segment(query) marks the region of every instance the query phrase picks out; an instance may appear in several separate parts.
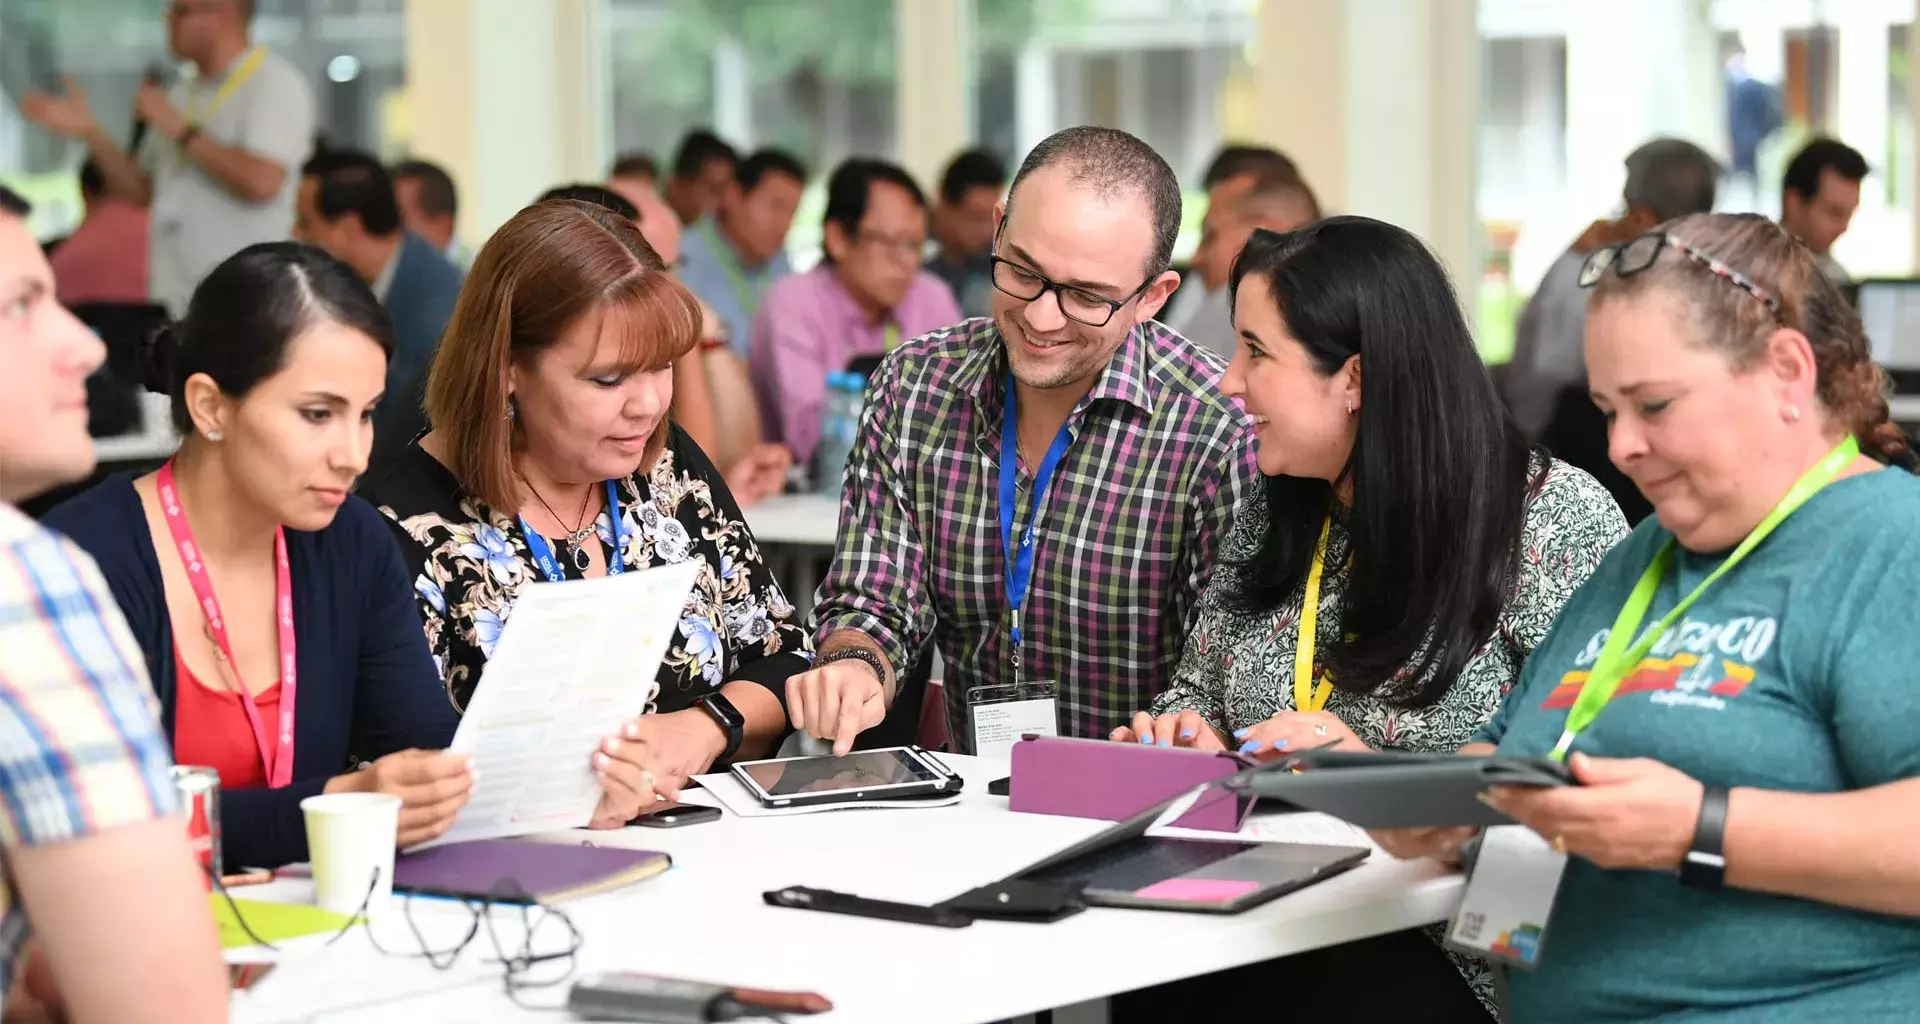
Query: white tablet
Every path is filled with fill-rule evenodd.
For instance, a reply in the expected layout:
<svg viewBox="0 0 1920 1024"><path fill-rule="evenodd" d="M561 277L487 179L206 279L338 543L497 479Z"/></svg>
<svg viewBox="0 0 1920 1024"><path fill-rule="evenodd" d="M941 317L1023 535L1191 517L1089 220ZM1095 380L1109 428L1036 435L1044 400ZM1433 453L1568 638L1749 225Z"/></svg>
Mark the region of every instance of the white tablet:
<svg viewBox="0 0 1920 1024"><path fill-rule="evenodd" d="M774 759L736 763L730 768L735 778L766 807L786 807L953 794L961 791L963 779L918 745L834 755Z"/></svg>

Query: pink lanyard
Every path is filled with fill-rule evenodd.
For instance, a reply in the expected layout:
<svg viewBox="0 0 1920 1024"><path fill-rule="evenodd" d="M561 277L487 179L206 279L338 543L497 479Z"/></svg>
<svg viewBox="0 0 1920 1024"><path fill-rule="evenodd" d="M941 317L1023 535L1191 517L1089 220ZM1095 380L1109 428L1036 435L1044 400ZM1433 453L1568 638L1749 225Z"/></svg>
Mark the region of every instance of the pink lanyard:
<svg viewBox="0 0 1920 1024"><path fill-rule="evenodd" d="M211 633L232 673L271 788L282 788L290 783L293 764L292 752L297 688L296 665L290 571L284 529L276 529L276 610L280 658L279 741L276 749L271 743L253 699L240 677L220 608L198 552L193 532L180 509L171 461L159 469L156 479L161 507L195 595L205 615Z"/></svg>

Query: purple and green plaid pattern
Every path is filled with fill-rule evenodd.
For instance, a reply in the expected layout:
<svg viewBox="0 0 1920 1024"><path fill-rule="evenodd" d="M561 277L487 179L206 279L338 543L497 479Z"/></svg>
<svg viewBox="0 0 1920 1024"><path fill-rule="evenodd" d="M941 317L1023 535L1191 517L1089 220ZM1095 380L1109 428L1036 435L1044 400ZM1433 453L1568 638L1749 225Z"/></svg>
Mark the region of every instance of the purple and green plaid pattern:
<svg viewBox="0 0 1920 1024"><path fill-rule="evenodd" d="M1053 680L1059 685L1063 733L1102 738L1163 689L1178 662L1217 548L1255 471L1251 427L1244 413L1218 390L1221 362L1155 321L1137 326L1069 420L1075 437L1046 495L1035 534L1034 576L1023 622L1022 680ZM818 637L848 627L871 635L902 671L930 639L944 660L949 732L957 751L970 747L964 698L971 687L1012 682L998 508L998 471L1006 360L1003 340L992 319L974 319L904 344L887 358L872 381L845 479L837 551L814 610ZM1030 471L1022 466L1014 531L1019 535L1030 505Z"/></svg>
<svg viewBox="0 0 1920 1024"><path fill-rule="evenodd" d="M170 814L175 803L169 775L170 751L157 726L155 702L140 652L94 563L73 544L33 523L11 506L0 504L0 853L17 847L54 843ZM5 871L0 871L0 997L4 997L29 929Z"/></svg>

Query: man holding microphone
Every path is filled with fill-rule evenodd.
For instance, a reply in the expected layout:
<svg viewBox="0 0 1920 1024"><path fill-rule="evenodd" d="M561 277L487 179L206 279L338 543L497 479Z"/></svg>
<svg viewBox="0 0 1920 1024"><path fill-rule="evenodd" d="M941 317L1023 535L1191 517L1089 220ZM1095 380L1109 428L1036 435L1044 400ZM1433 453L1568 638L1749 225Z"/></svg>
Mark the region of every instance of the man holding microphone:
<svg viewBox="0 0 1920 1024"><path fill-rule="evenodd" d="M180 317L199 278L224 258L252 243L288 238L292 226L299 167L312 145L315 103L306 82L293 64L248 40L253 0L171 0L166 9L169 47L173 55L192 64L196 73L168 88L150 78L135 95L135 115L146 127L131 152L121 147L98 122L83 91L68 77L62 94L30 93L21 105L26 117L56 134L83 140L104 175L108 195L150 208L149 279L153 299Z"/></svg>

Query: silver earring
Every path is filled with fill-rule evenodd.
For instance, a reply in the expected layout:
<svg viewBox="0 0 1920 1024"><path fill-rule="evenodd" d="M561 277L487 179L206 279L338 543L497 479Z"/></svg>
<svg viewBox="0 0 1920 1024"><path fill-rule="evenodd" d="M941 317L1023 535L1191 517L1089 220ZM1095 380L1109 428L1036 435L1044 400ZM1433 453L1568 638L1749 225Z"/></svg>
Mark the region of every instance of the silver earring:
<svg viewBox="0 0 1920 1024"><path fill-rule="evenodd" d="M516 420L516 410L510 398L506 405L505 419L510 422Z"/></svg>
<svg viewBox="0 0 1920 1024"><path fill-rule="evenodd" d="M1793 423L1797 423L1801 418L1801 409L1796 405L1789 405L1785 411L1785 417L1788 422Z"/></svg>
<svg viewBox="0 0 1920 1024"><path fill-rule="evenodd" d="M219 429L209 429L205 435L208 441L215 442L222 440L223 434Z"/></svg>
<svg viewBox="0 0 1920 1024"><path fill-rule="evenodd" d="M1348 415L1352 415L1355 411L1355 407L1352 399L1349 397L1346 402L1346 411Z"/></svg>

